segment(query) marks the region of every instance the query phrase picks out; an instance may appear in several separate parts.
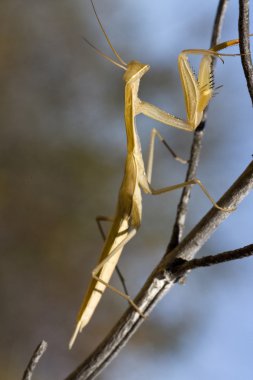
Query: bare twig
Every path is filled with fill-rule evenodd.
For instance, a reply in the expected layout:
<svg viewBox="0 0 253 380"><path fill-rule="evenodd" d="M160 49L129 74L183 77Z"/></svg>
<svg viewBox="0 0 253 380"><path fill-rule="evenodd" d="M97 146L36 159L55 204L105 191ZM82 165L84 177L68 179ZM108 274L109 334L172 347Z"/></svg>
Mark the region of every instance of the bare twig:
<svg viewBox="0 0 253 380"><path fill-rule="evenodd" d="M184 229L188 209L188 205L190 198L191 190L192 186L187 186L183 188L178 206L177 207L177 213L175 221L172 232L171 238L168 246L166 252L165 256L169 254L171 250L175 248L179 243L181 241ZM203 128L198 127L198 128L194 133L193 141L191 149L189 164L188 169L186 175L185 181L188 181L196 177L196 173L199 161L202 144L203 134ZM202 121L200 126L204 126L205 121Z"/></svg>
<svg viewBox="0 0 253 380"><path fill-rule="evenodd" d="M238 25L239 29L240 47L241 59L244 72L248 88L252 103L253 105L253 69L250 51L249 28L249 0L239 0L239 20Z"/></svg>
<svg viewBox="0 0 253 380"><path fill-rule="evenodd" d="M176 258L180 257L186 260L191 260L221 223L228 217L229 213L222 212L213 207L198 224L168 256L163 258L159 264L154 270L139 293L134 301L143 312L148 315L156 304L172 287L178 278L173 271L173 263ZM127 342L144 321L136 311L129 307L122 317L104 340L90 356L72 373L65 380L90 380L95 378L109 363L113 358ZM246 196L253 187L253 160L243 173L219 201L220 206L227 208L237 206Z"/></svg>
<svg viewBox="0 0 253 380"><path fill-rule="evenodd" d="M31 380L34 370L45 351L46 351L47 347L47 342L43 341L37 346L31 358L23 375L22 380Z"/></svg>
<svg viewBox="0 0 253 380"><path fill-rule="evenodd" d="M220 0L218 5L214 23L213 29L210 46L212 47L213 46L217 44L220 38L223 22L227 6L228 2L228 0Z"/></svg>
<svg viewBox="0 0 253 380"><path fill-rule="evenodd" d="M227 251L219 254L206 256L198 259L193 259L189 261L184 261L186 260L179 259L179 261L173 265L172 271L176 273L179 276L184 275L187 271L202 267L206 267L226 262L240 259L252 256L253 254L253 244L231 251Z"/></svg>
<svg viewBox="0 0 253 380"><path fill-rule="evenodd" d="M191 191L191 186L186 186L182 191L181 197L177 209L177 213L170 241L166 251L166 255L170 254L170 251L176 247L182 239L188 207ZM188 181L195 177L199 161L204 133L203 132L205 126L207 115L207 109L206 109L203 116L202 122L194 133L191 151L190 156L189 164L186 176L185 181ZM220 37L223 21L225 13L227 6L228 0L220 0L218 6L214 23L210 46L213 46L217 44ZM215 58L212 63L215 64Z"/></svg>

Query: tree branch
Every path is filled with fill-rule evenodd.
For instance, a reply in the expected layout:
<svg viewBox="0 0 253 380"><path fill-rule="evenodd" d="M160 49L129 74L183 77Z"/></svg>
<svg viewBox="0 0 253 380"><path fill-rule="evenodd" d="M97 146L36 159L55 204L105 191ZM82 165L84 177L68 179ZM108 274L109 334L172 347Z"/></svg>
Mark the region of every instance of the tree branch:
<svg viewBox="0 0 253 380"><path fill-rule="evenodd" d="M182 238L188 209L189 199L190 201L191 190L192 186L187 186L183 188L178 206L177 207L177 213L172 232L169 244L167 248L165 256L169 254L171 250L172 250L178 245ZM201 152L202 142L204 134L203 130L205 122L205 120L201 122L202 127L197 129L194 133L190 156L189 164L185 179L185 183L186 182L196 177L196 174Z"/></svg>
<svg viewBox="0 0 253 380"><path fill-rule="evenodd" d="M137 296L134 301L143 312L148 316L153 308L160 299L166 295L178 278L173 271L173 263L176 258L180 257L185 260L191 260L212 234L222 222L228 217L229 213L222 212L213 207L203 218L198 224L170 254L169 256L164 257L152 273ZM129 307L124 314L108 335L91 355L73 372L64 380L90 380L95 378L110 362L127 342L144 321L136 311ZM242 201L253 187L253 160L242 174L218 202L223 207L236 207Z"/></svg>
<svg viewBox="0 0 253 380"><path fill-rule="evenodd" d="M253 69L251 56L250 49L250 42L249 33L250 35L249 26L249 0L239 0L239 20L238 24L239 32L240 45L241 60L248 88L252 103L253 105Z"/></svg>
<svg viewBox="0 0 253 380"><path fill-rule="evenodd" d="M193 259L189 261L186 261L182 259L175 260L172 271L178 276L184 275L187 271L202 267L206 267L226 262L240 259L252 256L253 254L253 244L241 248L213 255L206 256L198 259Z"/></svg>
<svg viewBox="0 0 253 380"><path fill-rule="evenodd" d="M218 44L220 37L223 23L225 14L227 8L228 0L220 0L218 5L214 23L212 35L211 39L210 46L211 47L217 44Z"/></svg>
<svg viewBox="0 0 253 380"><path fill-rule="evenodd" d="M47 348L47 342L43 341L37 346L31 358L23 375L22 380L31 380L33 373L39 361L46 350Z"/></svg>

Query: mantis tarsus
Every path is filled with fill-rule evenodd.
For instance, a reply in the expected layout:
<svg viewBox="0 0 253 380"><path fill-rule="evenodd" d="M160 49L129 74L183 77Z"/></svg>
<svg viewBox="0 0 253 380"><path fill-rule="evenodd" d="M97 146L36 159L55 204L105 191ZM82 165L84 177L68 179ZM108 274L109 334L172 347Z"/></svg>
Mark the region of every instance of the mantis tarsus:
<svg viewBox="0 0 253 380"><path fill-rule="evenodd" d="M157 195L197 183L214 206L224 212L229 212L234 210L220 207L215 202L199 179L195 178L189 181L155 190L151 185L152 170L153 164L154 142L156 136L170 149L158 131L153 129L151 135L147 172L146 173L134 117L141 113L164 124L188 131L194 131L200 123L205 109L213 95L213 78L212 57L230 56L235 54L219 54L218 51L239 43L238 39L225 42L215 46L208 50L200 49L191 49L182 51L178 58L178 66L185 100L187 120L182 120L168 113L153 105L139 99L138 94L140 79L150 69L149 65L136 61L125 63L112 45L97 15L94 5L91 1L96 17L106 39L117 60L113 60L94 47L87 39L86 42L107 59L124 70L125 92L125 122L127 141L127 154L124 175L119 192L115 216L112 220L112 225L104 244L98 265L92 272L92 279L78 315L76 328L69 344L71 349L77 335L90 320L101 297L107 287L125 298L136 310L142 317L144 312L138 308L129 296L115 288L108 283L115 269L123 248L135 235L141 223L142 207L141 189L148 194ZM187 60L189 54L199 54L203 56L200 63L198 78L196 78Z"/></svg>

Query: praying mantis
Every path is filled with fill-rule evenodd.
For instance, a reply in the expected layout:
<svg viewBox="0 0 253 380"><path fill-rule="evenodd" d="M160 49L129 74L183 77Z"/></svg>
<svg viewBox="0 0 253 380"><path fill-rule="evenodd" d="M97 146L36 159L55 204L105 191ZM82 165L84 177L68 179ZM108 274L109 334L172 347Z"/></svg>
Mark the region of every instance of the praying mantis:
<svg viewBox="0 0 253 380"><path fill-rule="evenodd" d="M82 303L77 319L76 327L69 344L70 350L73 345L78 333L88 324L106 288L110 289L126 299L141 316L145 317L144 311L140 310L130 297L109 284L110 279L115 269L124 247L135 235L141 223L142 213L142 199L141 190L148 194L156 195L182 188L189 185L198 185L215 207L224 212L230 212L234 210L220 207L212 198L200 180L196 178L182 183L158 189L154 189L151 183L154 153L154 145L156 136L180 162L185 162L173 153L161 135L156 129L152 129L149 151L147 170L145 168L141 147L135 121L136 116L143 114L166 125L190 132L194 131L201 122L203 114L213 95L213 81L212 58L217 57L222 60L221 56L230 56L236 54L220 54L219 51L228 47L239 43L238 39L225 42L217 45L208 50L202 49L193 49L183 50L178 56L178 67L184 95L187 116L186 120L178 118L143 100L138 97L138 92L141 78L150 69L150 65L135 61L131 61L127 64L120 56L109 39L98 16L92 0L90 1L101 29L110 47L116 58L115 60L107 56L86 40L96 51L111 62L125 71L123 78L125 82L125 123L127 142L127 154L123 179L119 191L115 215L113 219L102 217L98 219L112 221L111 227L104 244L97 266L92 272L92 279ZM190 54L203 56L200 63L198 77L194 74L187 59Z"/></svg>

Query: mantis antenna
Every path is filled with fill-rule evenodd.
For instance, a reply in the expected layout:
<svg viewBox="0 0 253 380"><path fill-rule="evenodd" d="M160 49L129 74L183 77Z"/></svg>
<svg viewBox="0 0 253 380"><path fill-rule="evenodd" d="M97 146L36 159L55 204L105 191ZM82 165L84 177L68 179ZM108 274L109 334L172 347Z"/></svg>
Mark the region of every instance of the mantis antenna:
<svg viewBox="0 0 253 380"><path fill-rule="evenodd" d="M91 0L91 3L97 20L106 39L111 49L115 55L118 60L125 66L128 64L120 57L120 56L116 50L111 43L111 42L101 22L99 18L93 2L93 0Z"/></svg>
<svg viewBox="0 0 253 380"><path fill-rule="evenodd" d="M115 65L121 68L126 71L127 70L126 66L124 66L114 60L108 56L92 44L89 40L84 37L83 36L83 40L91 47L100 55L104 58L108 60Z"/></svg>

